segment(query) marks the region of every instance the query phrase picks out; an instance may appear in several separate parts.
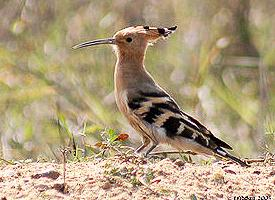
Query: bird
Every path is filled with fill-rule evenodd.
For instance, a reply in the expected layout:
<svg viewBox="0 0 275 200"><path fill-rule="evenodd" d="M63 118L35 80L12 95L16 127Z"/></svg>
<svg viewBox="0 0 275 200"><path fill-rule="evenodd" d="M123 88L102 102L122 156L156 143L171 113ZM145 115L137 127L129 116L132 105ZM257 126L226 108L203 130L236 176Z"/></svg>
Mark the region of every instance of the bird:
<svg viewBox="0 0 275 200"><path fill-rule="evenodd" d="M146 149L144 156L148 156L159 144L167 144L180 151L186 150L199 154L221 158L235 162L243 166L249 166L247 163L229 153L226 149L233 150L231 146L219 139L199 121L183 111L172 97L158 84L147 70L144 63L147 47L154 43L161 38L166 38L176 31L177 26L167 27L159 27L138 25L125 28L117 32L110 38L93 40L81 43L74 46L71 48L76 49L97 45L108 44L113 46L117 59L114 72L114 91L117 106L121 113L125 116L129 123L141 137L142 141L142 145L137 148L135 152L139 154Z"/></svg>

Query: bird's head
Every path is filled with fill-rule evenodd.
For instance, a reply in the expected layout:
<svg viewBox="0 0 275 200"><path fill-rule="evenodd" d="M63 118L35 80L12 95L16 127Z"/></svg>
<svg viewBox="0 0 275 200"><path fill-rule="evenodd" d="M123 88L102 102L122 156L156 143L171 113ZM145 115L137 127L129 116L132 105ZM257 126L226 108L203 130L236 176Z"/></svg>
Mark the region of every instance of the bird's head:
<svg viewBox="0 0 275 200"><path fill-rule="evenodd" d="M161 27L161 28L146 26L132 26L134 27L129 27L121 30L115 33L115 35L111 38L102 39L94 40L82 43L79 44L74 46L73 49L83 48L86 47L103 44L111 44L115 46L119 54L124 55L126 54L131 55L135 54L144 53L148 45L149 44L154 42L160 38L166 37L173 33L176 30L177 26L174 26L169 28L165 28Z"/></svg>

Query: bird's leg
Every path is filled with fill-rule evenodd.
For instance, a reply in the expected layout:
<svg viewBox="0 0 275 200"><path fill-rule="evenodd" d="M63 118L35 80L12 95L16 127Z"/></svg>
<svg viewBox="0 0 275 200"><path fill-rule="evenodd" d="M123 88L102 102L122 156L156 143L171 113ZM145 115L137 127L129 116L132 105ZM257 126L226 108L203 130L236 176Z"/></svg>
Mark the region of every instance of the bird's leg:
<svg viewBox="0 0 275 200"><path fill-rule="evenodd" d="M142 140L142 145L135 150L136 155L137 154L140 153L143 149L149 145L150 141L150 139L146 137L143 137Z"/></svg>
<svg viewBox="0 0 275 200"><path fill-rule="evenodd" d="M145 154L145 158L146 157L150 154L151 151L157 147L158 143L153 142L153 145L149 148Z"/></svg>

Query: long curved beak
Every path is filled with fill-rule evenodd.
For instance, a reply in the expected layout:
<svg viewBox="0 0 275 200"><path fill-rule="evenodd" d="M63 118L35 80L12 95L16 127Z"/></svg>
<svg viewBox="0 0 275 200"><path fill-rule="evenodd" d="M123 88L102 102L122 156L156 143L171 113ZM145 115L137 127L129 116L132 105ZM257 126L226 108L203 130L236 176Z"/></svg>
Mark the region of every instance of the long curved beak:
<svg viewBox="0 0 275 200"><path fill-rule="evenodd" d="M76 49L77 49L91 46L105 44L115 44L115 39L113 38L107 38L105 39L101 39L90 41L84 42L76 45L71 48Z"/></svg>

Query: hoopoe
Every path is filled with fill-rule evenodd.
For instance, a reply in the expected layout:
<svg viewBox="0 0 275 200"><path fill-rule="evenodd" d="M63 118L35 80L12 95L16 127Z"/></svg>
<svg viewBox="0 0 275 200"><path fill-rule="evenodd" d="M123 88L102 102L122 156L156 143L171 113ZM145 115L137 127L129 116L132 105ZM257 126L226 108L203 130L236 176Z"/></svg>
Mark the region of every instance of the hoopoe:
<svg viewBox="0 0 275 200"><path fill-rule="evenodd" d="M154 42L161 38L164 38L175 32L177 26L166 28L160 28L145 26L132 26L119 31L111 38L95 40L82 43L74 46L73 49L75 49L103 44L110 44L114 46L117 58L114 75L115 85L115 95L117 106L127 119L132 127L141 135L142 141L142 145L135 151L139 153L147 147L146 156L158 145L161 143L167 144L181 151L188 150L199 154L210 155L229 159L243 166L248 166L246 163L228 153L224 148L232 150L229 145L216 137L200 122L184 112L180 108L173 98L155 82L144 66L145 53L149 44Z"/></svg>

